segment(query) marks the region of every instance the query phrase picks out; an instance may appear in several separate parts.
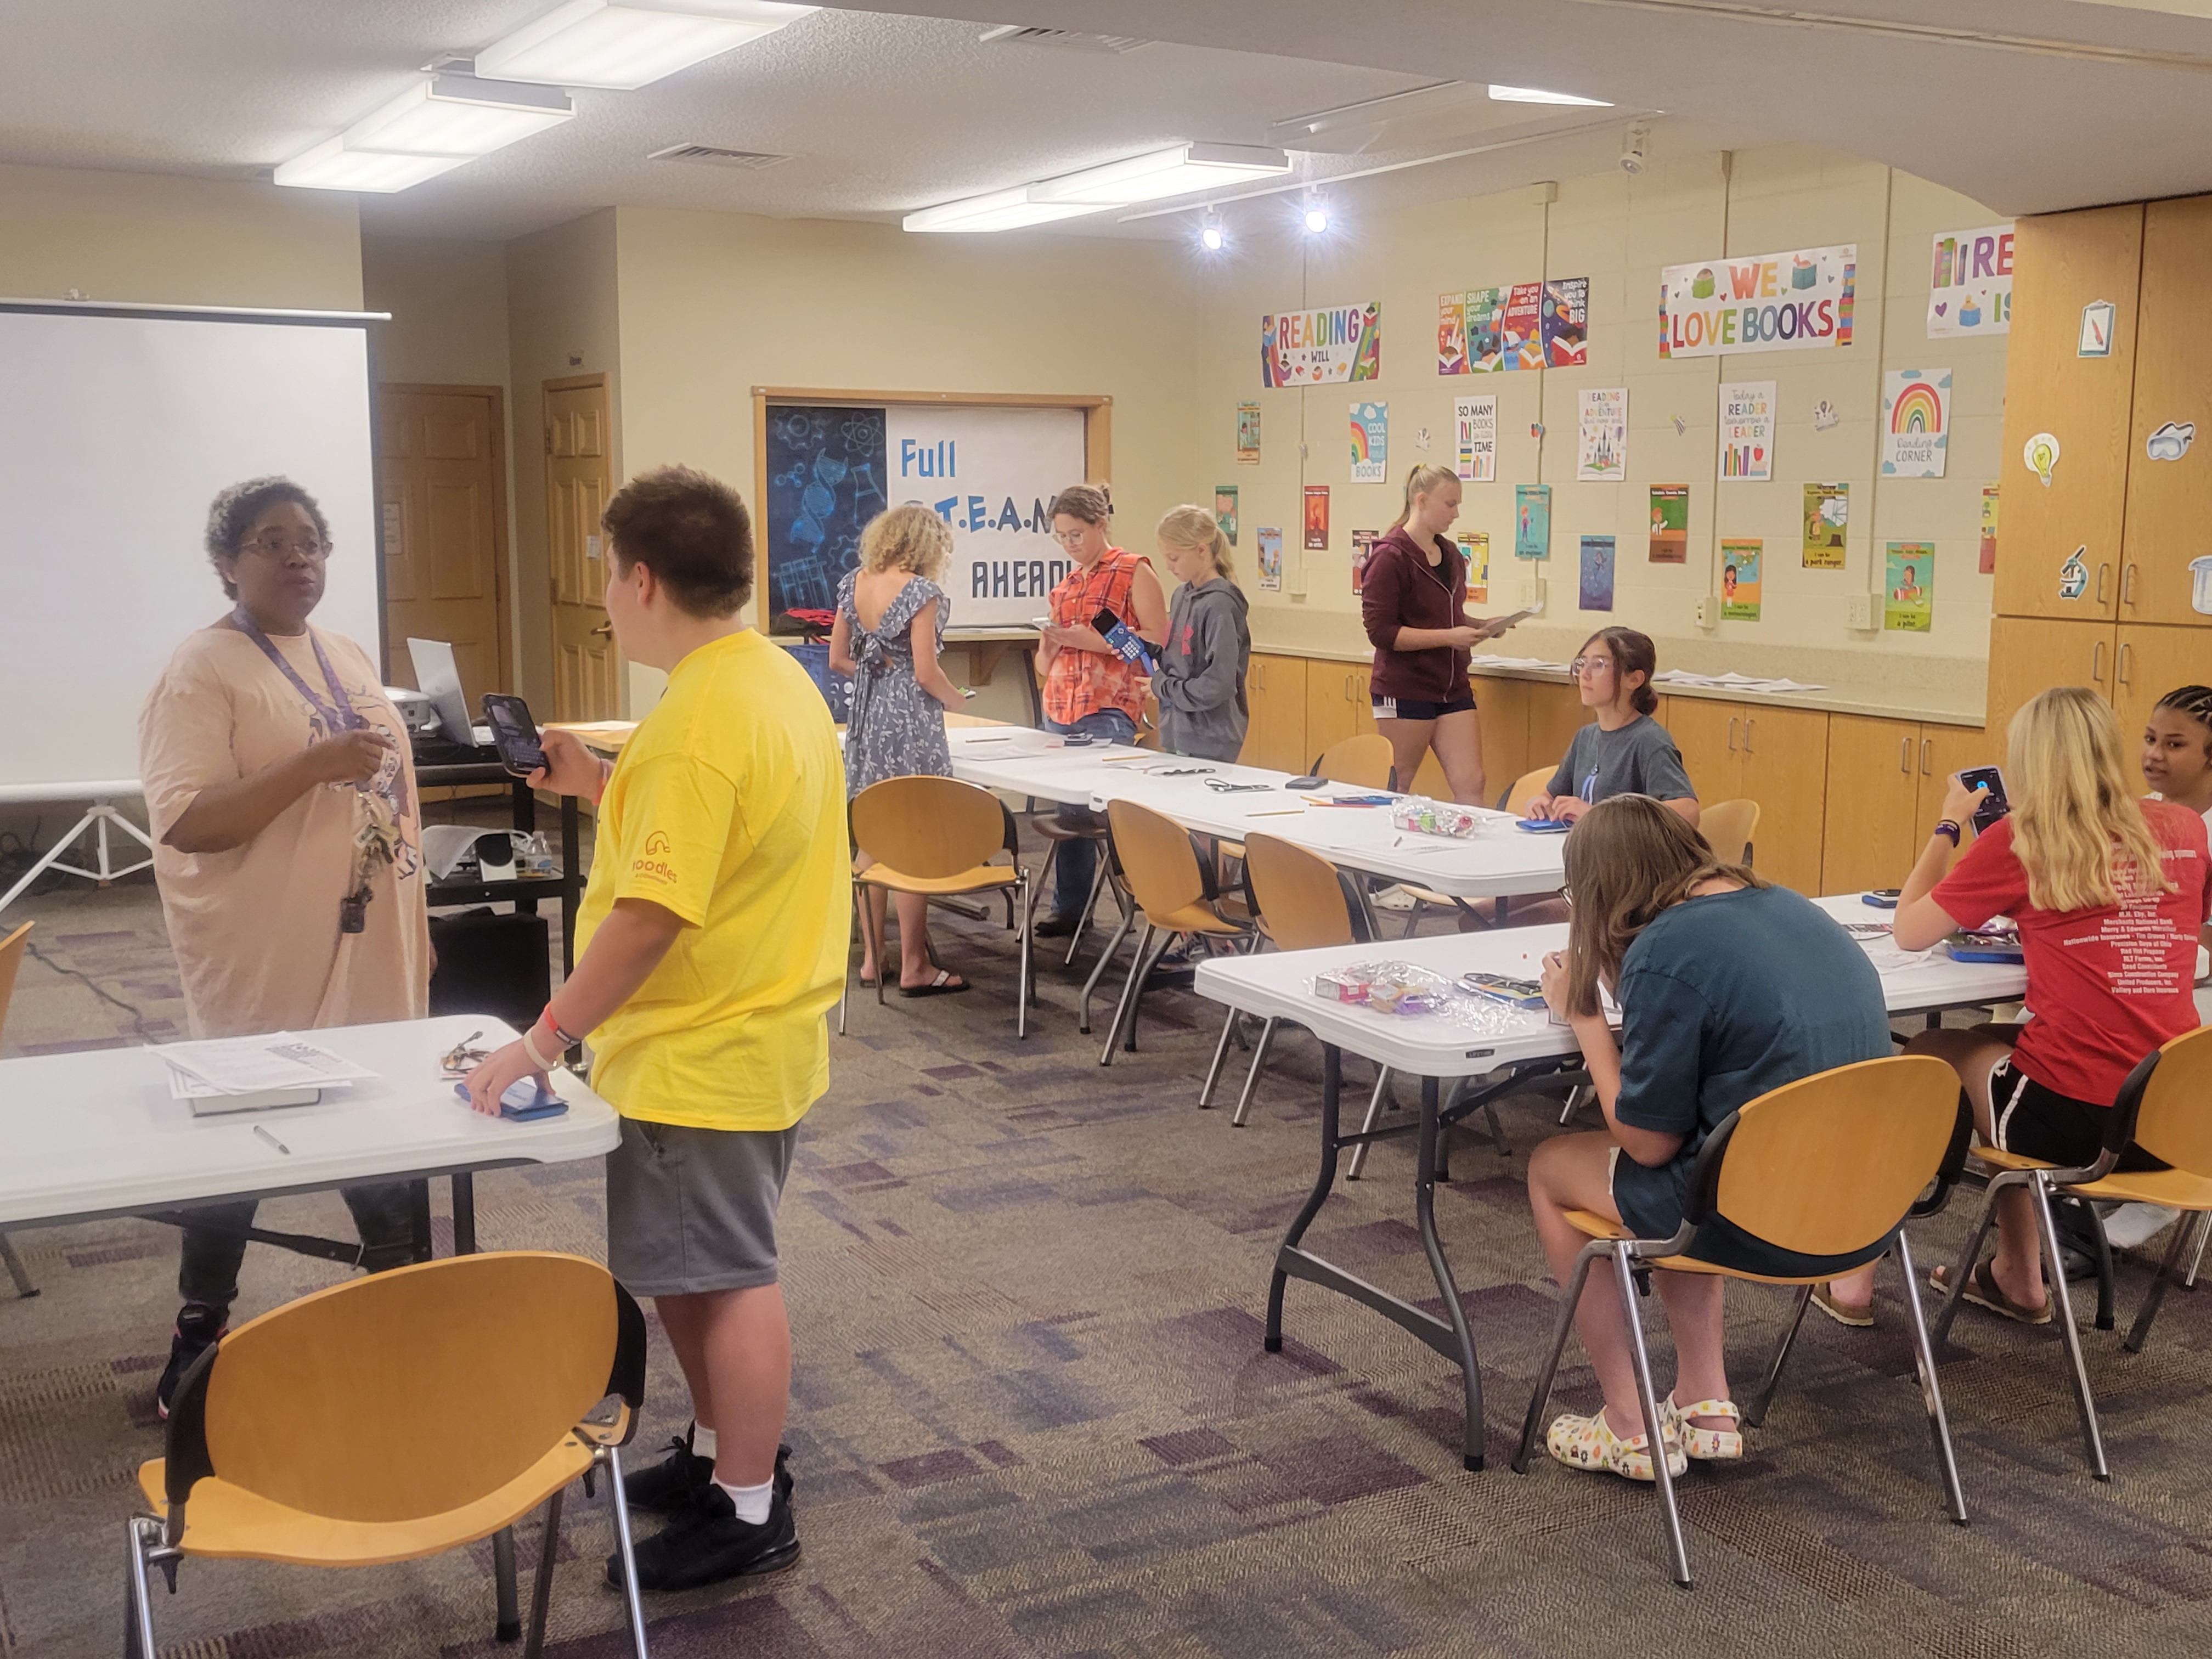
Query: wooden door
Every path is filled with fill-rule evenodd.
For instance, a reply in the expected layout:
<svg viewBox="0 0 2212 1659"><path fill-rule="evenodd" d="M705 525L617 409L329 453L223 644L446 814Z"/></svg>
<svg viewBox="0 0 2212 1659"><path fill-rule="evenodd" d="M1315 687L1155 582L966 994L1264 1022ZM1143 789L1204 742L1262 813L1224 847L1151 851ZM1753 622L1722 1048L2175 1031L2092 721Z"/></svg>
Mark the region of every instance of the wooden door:
<svg viewBox="0 0 2212 1659"><path fill-rule="evenodd" d="M550 570L555 720L590 720L617 718L623 710L622 672L603 603L607 572L600 522L605 505L612 490L612 463L607 391L603 374L549 381L544 384L548 554Z"/></svg>
<svg viewBox="0 0 2212 1659"><path fill-rule="evenodd" d="M1941 814L1951 777L1969 768L1988 765L2002 766L2005 760L2003 734L1995 734L1995 741L1986 728L1954 726L1930 722L1923 725L1918 750L1917 790L1910 857L1917 858ZM1901 885L1904 877L1901 872L1882 885ZM1831 812L1835 810L1832 783Z"/></svg>
<svg viewBox="0 0 2212 1659"><path fill-rule="evenodd" d="M1490 804L1496 805L1523 773L1540 763L1530 759L1528 743L1530 692L1536 688L1528 681L1484 677L1475 681L1486 791Z"/></svg>
<svg viewBox="0 0 2212 1659"><path fill-rule="evenodd" d="M2112 696L2117 639L2113 625L2096 621L2051 621L1999 616L1992 619L1985 731L1997 750L2002 750L2012 714L2042 690L2062 684L2088 685L2109 699Z"/></svg>
<svg viewBox="0 0 2212 1659"><path fill-rule="evenodd" d="M506 590L506 499L502 395L499 388L388 385L379 388L378 422L382 497L388 684L417 689L405 640L410 636L451 642L471 710L483 693L512 690L510 632Z"/></svg>
<svg viewBox="0 0 2212 1659"><path fill-rule="evenodd" d="M1668 726L1699 801L1709 804L1743 794L1740 744L1745 706L1710 698L1675 696L1668 700Z"/></svg>
<svg viewBox="0 0 2212 1659"><path fill-rule="evenodd" d="M2021 219L2015 227L2014 312L2008 349L2001 476L2002 514L1996 581L1996 611L2005 616L2078 618L2115 617L2127 497L2144 209L2135 204ZM2115 307L2109 356L2079 356L2085 307L2103 301ZM2039 432L2060 440L2060 455L2047 487L2025 459L2026 446ZM2076 599L2062 597L2062 568L2078 550L2087 577Z"/></svg>
<svg viewBox="0 0 2212 1659"><path fill-rule="evenodd" d="M1828 714L1824 712L1744 705L1739 793L1759 802L1761 811L1754 843L1754 867L1769 879L1811 896L1820 891L1826 804Z"/></svg>
<svg viewBox="0 0 2212 1659"><path fill-rule="evenodd" d="M1316 659L1306 660L1304 746L1309 761L1338 742L1359 732L1358 708L1354 700L1357 675L1353 665L1339 661Z"/></svg>
<svg viewBox="0 0 2212 1659"><path fill-rule="evenodd" d="M1843 893L1900 884L1912 857L1923 731L1920 723L1832 714L1829 720L1820 891Z"/></svg>
<svg viewBox="0 0 2212 1659"><path fill-rule="evenodd" d="M2206 684L2212 677L2212 639L2194 627L2122 626L2119 630L2114 697L2132 778L2136 745L2153 706L2166 693L2183 685Z"/></svg>
<svg viewBox="0 0 2212 1659"><path fill-rule="evenodd" d="M1246 740L1240 758L1244 763L1301 775L1313 756L1306 743L1307 661L1302 658L1255 654L1251 659L1246 677L1250 716Z"/></svg>
<svg viewBox="0 0 2212 1659"><path fill-rule="evenodd" d="M2149 203L2143 233L2141 337L2146 348L2136 362L2118 620L2212 629L2212 598L2203 612L2192 607L2193 561L2212 555L2212 318L2206 315L2207 270L2212 268L2212 196ZM2194 424L2197 438L2182 457L2172 454L2179 434L2162 431L2167 425ZM2158 433L2161 459L2153 459L2146 447ZM2200 640L2199 651L2212 657L2212 636ZM2202 671L2179 683L2203 682Z"/></svg>

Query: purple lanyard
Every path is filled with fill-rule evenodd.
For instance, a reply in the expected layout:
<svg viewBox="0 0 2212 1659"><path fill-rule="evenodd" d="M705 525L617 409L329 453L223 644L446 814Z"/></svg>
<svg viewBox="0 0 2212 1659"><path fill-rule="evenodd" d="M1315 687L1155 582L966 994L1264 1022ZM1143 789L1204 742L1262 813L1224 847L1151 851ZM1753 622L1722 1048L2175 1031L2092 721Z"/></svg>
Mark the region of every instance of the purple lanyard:
<svg viewBox="0 0 2212 1659"><path fill-rule="evenodd" d="M237 628L252 640L318 713L333 732L366 726L367 720L354 708L319 639L310 628L307 636L330 694L329 702L316 694L281 653L266 634L240 605L234 612L232 618Z"/></svg>

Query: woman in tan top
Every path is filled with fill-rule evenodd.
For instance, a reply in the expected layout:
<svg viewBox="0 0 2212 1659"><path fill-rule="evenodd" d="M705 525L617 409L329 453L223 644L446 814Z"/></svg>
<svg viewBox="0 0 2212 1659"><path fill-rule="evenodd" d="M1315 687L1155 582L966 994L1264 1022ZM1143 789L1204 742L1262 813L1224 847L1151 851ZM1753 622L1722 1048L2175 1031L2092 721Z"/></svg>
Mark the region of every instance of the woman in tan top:
<svg viewBox="0 0 2212 1659"><path fill-rule="evenodd" d="M307 625L324 591L330 528L313 497L288 479L264 477L223 490L210 509L205 547L233 610L182 642L140 714L141 776L155 841L155 873L193 1036L216 1037L422 1018L426 1013L430 956L414 776L403 722L382 692L380 674L358 644ZM210 1228L185 1228L179 1288L185 1302L156 1399L161 1415L181 1374L223 1328L256 1205L251 1200L202 1208ZM387 1184L344 1188L371 1270L404 1264L415 1255L408 1187Z"/></svg>

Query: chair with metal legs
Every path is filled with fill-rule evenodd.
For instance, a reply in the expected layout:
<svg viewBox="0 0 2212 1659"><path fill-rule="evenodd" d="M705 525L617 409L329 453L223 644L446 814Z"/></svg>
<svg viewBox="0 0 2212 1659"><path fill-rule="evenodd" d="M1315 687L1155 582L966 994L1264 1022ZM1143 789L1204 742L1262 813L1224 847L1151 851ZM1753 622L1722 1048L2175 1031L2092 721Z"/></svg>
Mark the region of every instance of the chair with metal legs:
<svg viewBox="0 0 2212 1659"><path fill-rule="evenodd" d="M1942 1200L1962 1169L1971 1121L1951 1067L1929 1055L1898 1055L1832 1069L1766 1092L1724 1120L1706 1139L1693 1164L1682 1225L1668 1240L1633 1239L1615 1222L1586 1211L1568 1212L1567 1220L1589 1237L1565 1289L1553 1340L1528 1408L1513 1468L1525 1474L1589 1273L1599 1261L1609 1262L1631 1340L1642 1418L1652 1447L1664 1445L1641 1318L1638 1289L1652 1268L1800 1286L1795 1316L1746 1421L1761 1419L1813 1285L1862 1264L1884 1246L1896 1255L1903 1278L1921 1389L1951 1519L1964 1525L1967 1518L1905 1223ZM1686 1255L1708 1232L1717 1237L1741 1231L1798 1258L1806 1271L1776 1277L1745 1273ZM1663 1453L1652 1459L1674 1580L1686 1587L1691 1581L1674 1481Z"/></svg>
<svg viewBox="0 0 2212 1659"><path fill-rule="evenodd" d="M2212 1227L2212 1025L2170 1040L2133 1067L2106 1118L2105 1146L2091 1165L2069 1170L1994 1148L1974 1146L1973 1157L1993 1169L1981 1218L1948 1282L1948 1294L1934 1324L1937 1340L1946 1337L1994 1219L1997 1198L2007 1188L2026 1187L2032 1197L2054 1316L2067 1352L2086 1452L2094 1477L2109 1480L2110 1472L2063 1266L2051 1200L2054 1194L2090 1201L2138 1201L2162 1206L2197 1218L2194 1226L2180 1220L2123 1347L2130 1354L2140 1352L2189 1239ZM2171 1167L2146 1170L2121 1170L2118 1163L2131 1147Z"/></svg>
<svg viewBox="0 0 2212 1659"><path fill-rule="evenodd" d="M1094 876L1084 908L1071 933L1062 966L1072 966L1089 927L1106 878L1105 830L1103 825L1079 826L1064 822L1056 813L1035 813L1030 817L1030 827L1047 842L1047 855L1037 876L1030 906L1032 917L1045 894L1052 890L1052 875L1063 843L1085 840L1095 844Z"/></svg>
<svg viewBox="0 0 2212 1659"><path fill-rule="evenodd" d="M0 1030L4 1030L8 1010L21 962L27 949L27 938L35 923L27 921L0 940ZM0 1266L4 1266L20 1298L38 1296L39 1289L5 1232L0 1231Z"/></svg>
<svg viewBox="0 0 2212 1659"><path fill-rule="evenodd" d="M148 1570L157 1566L174 1595L181 1561L194 1557L252 1559L328 1568L425 1559L492 1536L543 1504L545 1510L525 1659L542 1652L565 1490L598 1474L611 1513L634 1659L648 1656L619 1457L635 1430L646 1375L647 1334L642 1310L601 1265L570 1255L515 1252L465 1255L406 1267L317 1291L246 1323L209 1350L181 1379L166 1428L166 1455L141 1466L138 1482L151 1512L126 1522L126 1659L157 1655Z"/></svg>
<svg viewBox="0 0 2212 1659"><path fill-rule="evenodd" d="M1467 902L1421 887L1402 883L1399 886L1415 901L1408 913L1404 937L1412 937L1426 914L1432 909L1468 909ZM1529 801L1544 788L1557 769L1547 766L1522 774L1498 800L1499 808L1521 816ZM1510 901L1503 899L1494 902L1501 918L1510 918Z"/></svg>
<svg viewBox="0 0 2212 1659"><path fill-rule="evenodd" d="M1241 944L1257 937L1249 923L1224 915L1209 860L1202 864L1188 831L1170 817L1123 799L1109 802L1109 838L1116 866L1144 921L1125 988L1101 1054L1100 1065L1110 1065L1114 1048L1125 1037L1133 1050L1139 1005L1151 975L1176 937L1185 935L1214 943Z"/></svg>

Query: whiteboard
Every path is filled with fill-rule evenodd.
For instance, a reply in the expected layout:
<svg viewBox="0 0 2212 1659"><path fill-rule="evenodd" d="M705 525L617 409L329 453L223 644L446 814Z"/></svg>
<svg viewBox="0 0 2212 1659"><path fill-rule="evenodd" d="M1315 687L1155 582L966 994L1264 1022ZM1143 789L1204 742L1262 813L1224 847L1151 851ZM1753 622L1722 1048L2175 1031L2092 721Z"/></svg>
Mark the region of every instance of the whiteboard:
<svg viewBox="0 0 2212 1659"><path fill-rule="evenodd" d="M208 508L220 489L253 476L285 474L317 498L331 524L334 550L315 626L352 637L377 662L384 661L367 320L356 317L285 321L252 313L54 310L0 303L0 799L64 799L91 786L137 779L137 715L149 692L182 639L229 609L203 546Z"/></svg>
<svg viewBox="0 0 2212 1659"><path fill-rule="evenodd" d="M1051 537L1048 508L1060 489L1086 481L1086 413L1081 407L919 403L811 404L769 402L764 409L763 495L767 531L767 617L796 607L830 610L842 577L857 563L858 538L868 520L889 506L915 501L930 507L953 528L955 550L941 585L949 595L953 628L1027 626L1048 611L1045 597L1072 566L1066 553Z"/></svg>

